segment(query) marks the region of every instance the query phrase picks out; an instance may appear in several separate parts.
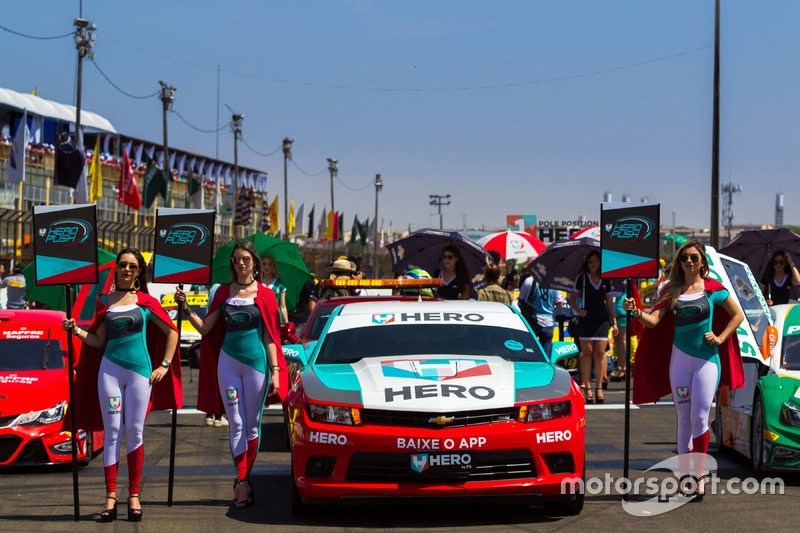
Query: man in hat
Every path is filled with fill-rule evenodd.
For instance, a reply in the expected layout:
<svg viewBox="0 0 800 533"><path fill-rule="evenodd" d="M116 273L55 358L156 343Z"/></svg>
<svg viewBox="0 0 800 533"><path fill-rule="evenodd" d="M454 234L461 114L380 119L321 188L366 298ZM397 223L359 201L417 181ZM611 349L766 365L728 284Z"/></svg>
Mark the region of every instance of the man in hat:
<svg viewBox="0 0 800 533"><path fill-rule="evenodd" d="M329 275L329 279L338 280L348 280L353 279L353 275L356 268L354 264L345 257L338 257L331 265L326 268ZM352 294L350 290L345 288L329 288L323 290L319 299L328 298L338 296L349 296Z"/></svg>
<svg viewBox="0 0 800 533"><path fill-rule="evenodd" d="M23 265L17 263L13 268L13 274L0 281L0 288L7 288L7 298L6 309L25 309L29 306L26 297L26 284L25 279L22 273Z"/></svg>

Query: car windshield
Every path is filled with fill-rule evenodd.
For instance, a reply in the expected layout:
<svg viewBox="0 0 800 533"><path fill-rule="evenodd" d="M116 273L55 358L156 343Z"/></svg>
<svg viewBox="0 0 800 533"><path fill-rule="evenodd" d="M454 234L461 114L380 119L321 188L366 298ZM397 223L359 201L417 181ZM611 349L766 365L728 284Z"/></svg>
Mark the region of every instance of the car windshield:
<svg viewBox="0 0 800 533"><path fill-rule="evenodd" d="M542 362L546 361L540 346L528 331L494 326L477 326L469 324L410 324L385 327L361 327L327 333L314 364L352 363L364 358L411 355L452 355L497 356L513 361Z"/></svg>
<svg viewBox="0 0 800 533"><path fill-rule="evenodd" d="M308 341L318 340L320 337L327 323L329 318L336 306L337 305L331 305L319 306L318 306L311 322L306 327L304 339Z"/></svg>
<svg viewBox="0 0 800 533"><path fill-rule="evenodd" d="M782 353L782 358L784 366L787 370L800 370L800 335L783 336Z"/></svg>
<svg viewBox="0 0 800 533"><path fill-rule="evenodd" d="M737 295L743 311L751 328L751 330L759 347L761 346L764 333L769 323L769 319L766 314L759 298L758 289L750 282L746 266L722 258L722 262Z"/></svg>
<svg viewBox="0 0 800 533"><path fill-rule="evenodd" d="M47 346L49 341L49 352L47 360L47 369L64 369L66 366L60 340L49 340L45 339L0 339L0 372L42 370Z"/></svg>

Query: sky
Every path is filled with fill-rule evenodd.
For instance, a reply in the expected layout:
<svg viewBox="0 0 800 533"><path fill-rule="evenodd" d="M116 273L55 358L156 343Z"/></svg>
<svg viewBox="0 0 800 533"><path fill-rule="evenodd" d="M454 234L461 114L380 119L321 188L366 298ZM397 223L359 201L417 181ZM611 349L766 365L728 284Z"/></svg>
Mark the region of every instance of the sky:
<svg viewBox="0 0 800 533"><path fill-rule="evenodd" d="M156 94L161 79L176 87L174 110L197 129L210 131L229 123L232 109L244 115L239 163L269 173L268 195L284 197L284 160L279 147L286 136L293 140L293 159L288 166L288 193L296 205L330 209L331 187L326 158L338 159L339 173L334 185L335 205L349 226L353 216L375 218L375 175L380 173L383 187L378 196L378 218L395 229L438 227L439 217L429 195L450 195L450 205L441 206L444 228L500 228L509 214L532 214L547 221L599 220L604 192L660 204L661 224L709 228L711 194L714 0L635 1L453 0L388 2L377 0L236 1L223 3L203 0L140 1L132 3L83 0L82 17L96 23L95 65L83 63L83 108L107 117L122 134L162 142L162 103L156 98L131 98L112 86L98 71L131 96ZM742 187L733 197L734 224L773 224L777 192L784 195L784 223L799 225L798 150L800 46L800 3L791 0L721 1L720 116L720 181ZM72 39L33 40L0 30L2 86L74 105L77 56ZM69 33L82 5L78 0L1 0L2 27L40 37ZM169 141L171 147L234 162L233 134L228 127L217 134L197 131L169 113Z"/></svg>

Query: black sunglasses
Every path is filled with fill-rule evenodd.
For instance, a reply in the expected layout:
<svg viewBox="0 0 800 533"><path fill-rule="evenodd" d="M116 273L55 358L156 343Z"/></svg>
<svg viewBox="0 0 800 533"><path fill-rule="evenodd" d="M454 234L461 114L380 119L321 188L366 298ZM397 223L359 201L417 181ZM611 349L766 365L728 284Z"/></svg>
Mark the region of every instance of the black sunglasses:
<svg viewBox="0 0 800 533"><path fill-rule="evenodd" d="M124 270L129 269L132 271L136 271L139 269L139 265L136 263L129 263L121 261L117 263L117 267L121 270Z"/></svg>
<svg viewBox="0 0 800 533"><path fill-rule="evenodd" d="M700 255L698 254L681 254L679 257L679 261L684 263L690 260L691 260L692 263L698 263L700 260Z"/></svg>
<svg viewBox="0 0 800 533"><path fill-rule="evenodd" d="M784 259L777 259L772 262L776 265L784 265L785 263Z"/></svg>

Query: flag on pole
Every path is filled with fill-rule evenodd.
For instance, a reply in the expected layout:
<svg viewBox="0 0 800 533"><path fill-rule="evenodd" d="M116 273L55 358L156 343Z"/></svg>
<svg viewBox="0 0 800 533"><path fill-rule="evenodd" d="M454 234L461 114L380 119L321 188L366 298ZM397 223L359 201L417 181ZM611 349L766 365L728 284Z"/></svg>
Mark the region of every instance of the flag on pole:
<svg viewBox="0 0 800 533"><path fill-rule="evenodd" d="M146 167L144 182L144 203L146 208L150 208L153 204L157 195L161 195L166 202L167 192L166 180L162 171L158 169L155 162L149 156L145 155Z"/></svg>
<svg viewBox="0 0 800 533"><path fill-rule="evenodd" d="M278 233L280 229L278 210L278 196L276 195L274 200L270 205L270 223L271 231L273 235Z"/></svg>
<svg viewBox="0 0 800 533"><path fill-rule="evenodd" d="M312 208L310 212L309 213L308 232L307 237L309 239L313 239L314 237L314 218L315 204L312 204Z"/></svg>
<svg viewBox="0 0 800 533"><path fill-rule="evenodd" d="M334 218L335 214L333 211L328 213L327 214L325 225L323 240L329 240L333 239Z"/></svg>
<svg viewBox="0 0 800 533"><path fill-rule="evenodd" d="M118 193L117 200L132 209L137 210L141 207L142 201L131 167L127 152L125 150L123 163L121 167L120 176L118 184Z"/></svg>
<svg viewBox="0 0 800 533"><path fill-rule="evenodd" d="M97 137L89 173L91 180L91 184L90 203L96 203L98 199L102 197L102 188L101 165L99 155L99 134Z"/></svg>
<svg viewBox="0 0 800 533"><path fill-rule="evenodd" d="M269 203L267 198L267 194L265 192L262 196L262 204L261 227L261 233L271 233L270 210Z"/></svg>
<svg viewBox="0 0 800 533"><path fill-rule="evenodd" d="M294 216L295 221L296 227L295 226L296 233L302 235L303 233L303 226L304 222L303 218L304 214L304 204L302 204L297 211L295 218Z"/></svg>
<svg viewBox="0 0 800 533"><path fill-rule="evenodd" d="M287 236L292 234L295 228L295 215L294 210L293 199L294 198L290 199L290 204L289 217L287 223L288 227L287 228Z"/></svg>
<svg viewBox="0 0 800 533"><path fill-rule="evenodd" d="M376 225L376 219L373 219L372 223L369 226L369 235L370 243L375 242L376 242L376 235L377 237L376 230L377 230Z"/></svg>
<svg viewBox="0 0 800 533"><path fill-rule="evenodd" d="M55 144L55 157L54 180L57 185L66 186L75 189L80 181L81 174L85 168L85 160L81 152L69 133L57 128L57 140Z"/></svg>
<svg viewBox="0 0 800 533"><path fill-rule="evenodd" d="M81 159L82 165L81 165L79 177L77 185L73 191L71 191L75 204L86 204L89 200L89 196L87 182L87 171L85 157L85 151L83 141L83 131L80 130L78 140L78 150L81 155Z"/></svg>
<svg viewBox="0 0 800 533"><path fill-rule="evenodd" d="M359 238L362 246L366 246L368 241L369 221L369 216L365 221L365 222L361 224L358 230L359 232Z"/></svg>
<svg viewBox="0 0 800 533"><path fill-rule="evenodd" d="M360 228L360 224L357 215L355 215L354 221L351 229L351 233L350 237L349 244L355 244L357 236L359 233Z"/></svg>
<svg viewBox="0 0 800 533"><path fill-rule="evenodd" d="M195 176L190 165L187 181L188 193L190 197L192 209L204 209L204 198L202 180L203 180L201 172L200 170Z"/></svg>
<svg viewBox="0 0 800 533"><path fill-rule="evenodd" d="M337 226L338 230L336 240L343 240L344 238L344 215L340 213L337 214L338 219L338 223Z"/></svg>
<svg viewBox="0 0 800 533"><path fill-rule="evenodd" d="M30 133L27 124L27 111L24 109L22 118L17 128L15 137L6 163L7 179L9 183L19 183L25 181L25 173L26 147L30 139Z"/></svg>
<svg viewBox="0 0 800 533"><path fill-rule="evenodd" d="M323 240L325 238L325 234L327 230L327 220L328 218L326 213L326 209L324 206L318 229L319 240Z"/></svg>

